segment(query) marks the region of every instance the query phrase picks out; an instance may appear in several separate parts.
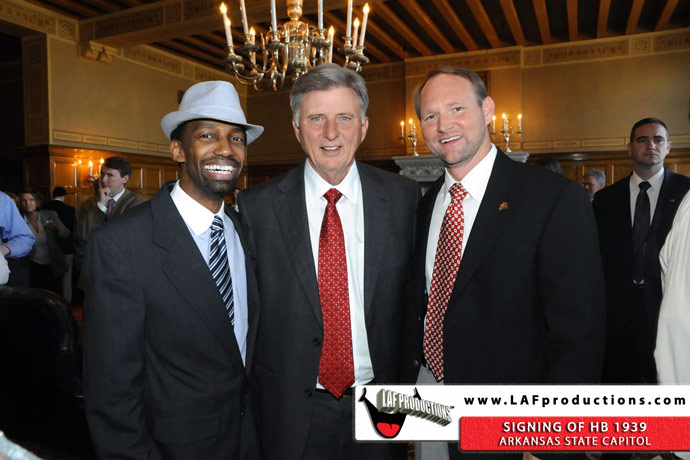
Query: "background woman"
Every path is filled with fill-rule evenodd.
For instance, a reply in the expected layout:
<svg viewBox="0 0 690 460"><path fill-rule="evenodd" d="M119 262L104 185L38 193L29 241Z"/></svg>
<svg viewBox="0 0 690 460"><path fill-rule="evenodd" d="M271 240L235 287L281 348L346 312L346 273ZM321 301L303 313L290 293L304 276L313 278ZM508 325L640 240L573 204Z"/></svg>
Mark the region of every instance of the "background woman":
<svg viewBox="0 0 690 460"><path fill-rule="evenodd" d="M40 210L42 199L37 190L29 187L20 191L20 210L25 219L35 236L35 242L32 250L27 257L30 262L29 286L43 288L56 292L60 292L60 280L66 269L64 254L60 250L57 241L57 236L66 237L70 235L69 231L60 220L56 212L51 210Z"/></svg>

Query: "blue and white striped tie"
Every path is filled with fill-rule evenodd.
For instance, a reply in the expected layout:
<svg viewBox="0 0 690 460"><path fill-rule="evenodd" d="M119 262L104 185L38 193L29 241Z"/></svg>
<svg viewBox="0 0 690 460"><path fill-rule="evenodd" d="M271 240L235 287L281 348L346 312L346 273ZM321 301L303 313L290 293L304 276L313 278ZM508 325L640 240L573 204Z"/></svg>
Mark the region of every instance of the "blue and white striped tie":
<svg viewBox="0 0 690 460"><path fill-rule="evenodd" d="M232 281L228 261L223 222L219 216L215 216L211 228L211 238L209 262L209 267L226 307L227 312L231 322L234 326L234 303Z"/></svg>

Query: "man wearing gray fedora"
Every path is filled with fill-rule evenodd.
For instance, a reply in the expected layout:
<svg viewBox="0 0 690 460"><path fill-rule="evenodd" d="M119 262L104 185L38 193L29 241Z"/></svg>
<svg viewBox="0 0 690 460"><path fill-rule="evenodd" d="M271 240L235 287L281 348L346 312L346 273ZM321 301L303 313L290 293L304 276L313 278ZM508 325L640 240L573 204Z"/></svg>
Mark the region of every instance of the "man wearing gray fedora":
<svg viewBox="0 0 690 460"><path fill-rule="evenodd" d="M151 200L98 228L89 240L85 264L86 298L85 302L84 359L85 404L89 427L99 459L255 459L260 457L246 370L251 366L258 320L257 287L247 241L233 208L224 204L224 196L233 190L245 160L247 146L263 132L263 127L247 123L234 87L227 82L211 81L193 85L184 95L179 110L163 117L161 126L170 143L171 156L179 165L179 180L168 182ZM95 269L107 265L108 271Z"/></svg>

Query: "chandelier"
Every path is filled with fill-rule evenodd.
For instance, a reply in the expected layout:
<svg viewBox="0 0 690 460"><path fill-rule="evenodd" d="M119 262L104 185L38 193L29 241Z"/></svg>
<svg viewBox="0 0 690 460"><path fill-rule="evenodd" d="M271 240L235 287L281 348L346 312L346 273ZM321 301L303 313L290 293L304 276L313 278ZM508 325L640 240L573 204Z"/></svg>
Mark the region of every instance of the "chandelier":
<svg viewBox="0 0 690 460"><path fill-rule="evenodd" d="M228 48L228 55L224 60L228 72L234 75L241 84L253 86L256 90L262 91L272 87L275 92L281 89L287 76L292 76L293 80L319 65L332 62L335 29L331 26L327 32L323 25L323 0L318 0L318 23L317 27L301 21L303 0L286 0L288 17L291 19L278 27L276 16L275 0L271 0L271 26L266 35L260 33L258 45L254 28L249 29L244 0L240 0L240 6L245 43L239 47L234 45L230 29L231 23L227 13L227 8L223 2L220 8L223 18L225 32ZM346 29L343 48L338 50L346 58L343 66L358 72L370 61L364 54L364 41L369 10L368 4L364 5L361 35L359 35L359 19L352 20L353 0L348 0ZM257 55L262 58L257 63Z"/></svg>

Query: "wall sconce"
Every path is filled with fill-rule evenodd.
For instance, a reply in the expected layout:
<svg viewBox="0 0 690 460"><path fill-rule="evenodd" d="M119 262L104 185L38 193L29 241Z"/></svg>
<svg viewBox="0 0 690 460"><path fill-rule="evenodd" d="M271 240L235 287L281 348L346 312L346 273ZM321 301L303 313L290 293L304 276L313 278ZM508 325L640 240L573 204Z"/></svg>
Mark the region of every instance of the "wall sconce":
<svg viewBox="0 0 690 460"><path fill-rule="evenodd" d="M416 150L416 146L418 141L417 128L411 117L409 120L409 133L406 137L405 132L405 122L403 121L400 122L401 130L401 135L398 139L405 145L408 138L412 144L414 156L420 156Z"/></svg>
<svg viewBox="0 0 690 460"><path fill-rule="evenodd" d="M511 136L514 132L513 127L510 122L510 115L502 112L502 129L497 132L496 129L496 118L495 114L492 118L491 130L490 135L493 136L497 136L500 134L504 138L505 144L505 152L511 152L511 149L509 147L509 140ZM515 133L521 136L524 134L522 121L523 119L522 114L517 114L518 124L518 131Z"/></svg>

